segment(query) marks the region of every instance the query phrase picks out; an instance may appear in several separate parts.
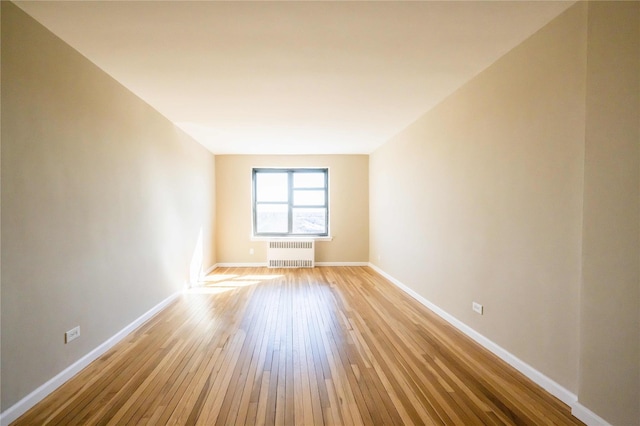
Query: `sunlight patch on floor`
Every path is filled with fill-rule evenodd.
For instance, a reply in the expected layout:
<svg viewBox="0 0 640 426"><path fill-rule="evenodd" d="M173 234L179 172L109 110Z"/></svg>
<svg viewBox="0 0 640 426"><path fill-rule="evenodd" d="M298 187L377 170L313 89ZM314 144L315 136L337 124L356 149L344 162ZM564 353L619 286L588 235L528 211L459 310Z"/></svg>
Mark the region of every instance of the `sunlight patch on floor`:
<svg viewBox="0 0 640 426"><path fill-rule="evenodd" d="M236 274L210 274L202 279L197 285L187 290L187 294L217 294L232 290L237 288L246 287L258 284L262 282L282 277L282 275L273 274L255 275L249 275L239 276Z"/></svg>

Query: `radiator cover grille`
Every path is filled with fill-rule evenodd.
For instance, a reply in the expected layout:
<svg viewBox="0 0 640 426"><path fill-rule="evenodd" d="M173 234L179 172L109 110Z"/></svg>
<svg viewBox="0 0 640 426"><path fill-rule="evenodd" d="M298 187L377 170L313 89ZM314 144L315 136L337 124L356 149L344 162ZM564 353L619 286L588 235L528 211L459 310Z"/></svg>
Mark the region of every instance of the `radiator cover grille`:
<svg viewBox="0 0 640 426"><path fill-rule="evenodd" d="M314 240L275 240L268 241L267 260L269 268L313 268L315 255L314 244Z"/></svg>
<svg viewBox="0 0 640 426"><path fill-rule="evenodd" d="M314 268L314 261L310 260L280 260L270 259L268 265L271 268Z"/></svg>

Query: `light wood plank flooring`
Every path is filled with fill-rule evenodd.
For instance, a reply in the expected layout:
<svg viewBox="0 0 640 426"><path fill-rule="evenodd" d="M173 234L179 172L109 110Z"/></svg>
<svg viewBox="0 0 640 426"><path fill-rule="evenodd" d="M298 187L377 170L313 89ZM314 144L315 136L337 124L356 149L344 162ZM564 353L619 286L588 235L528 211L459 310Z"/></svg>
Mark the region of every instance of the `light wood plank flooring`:
<svg viewBox="0 0 640 426"><path fill-rule="evenodd" d="M247 269L231 268L217 269L202 287L188 292L16 421L15 425L130 424L266 425L437 424L441 425L558 424L582 424L571 416L569 408L462 334L367 267L322 267L296 270L256 268Z"/></svg>

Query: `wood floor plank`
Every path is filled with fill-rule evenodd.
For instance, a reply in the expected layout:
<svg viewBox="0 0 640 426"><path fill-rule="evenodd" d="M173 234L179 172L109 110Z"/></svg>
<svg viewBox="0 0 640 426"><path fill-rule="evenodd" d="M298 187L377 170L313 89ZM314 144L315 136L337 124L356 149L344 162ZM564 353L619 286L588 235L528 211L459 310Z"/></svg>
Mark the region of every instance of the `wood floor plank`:
<svg viewBox="0 0 640 426"><path fill-rule="evenodd" d="M18 419L13 425L90 425L125 424L148 425L396 425L425 424L458 425L582 424L571 416L569 408L369 268L365 267L322 267L310 269L218 268L198 287L190 290Z"/></svg>

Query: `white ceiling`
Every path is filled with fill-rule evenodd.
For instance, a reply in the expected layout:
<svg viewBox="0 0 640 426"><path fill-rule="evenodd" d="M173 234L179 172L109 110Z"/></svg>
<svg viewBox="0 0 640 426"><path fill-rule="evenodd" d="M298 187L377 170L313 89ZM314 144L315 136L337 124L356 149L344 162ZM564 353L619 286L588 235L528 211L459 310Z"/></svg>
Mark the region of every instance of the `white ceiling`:
<svg viewBox="0 0 640 426"><path fill-rule="evenodd" d="M442 100L574 3L574 1L370 2L194 2L183 1L19 2L17 5L216 154L242 153L249 154L370 153Z"/></svg>

